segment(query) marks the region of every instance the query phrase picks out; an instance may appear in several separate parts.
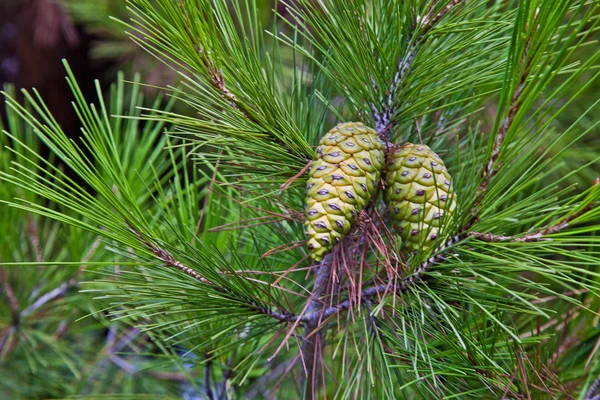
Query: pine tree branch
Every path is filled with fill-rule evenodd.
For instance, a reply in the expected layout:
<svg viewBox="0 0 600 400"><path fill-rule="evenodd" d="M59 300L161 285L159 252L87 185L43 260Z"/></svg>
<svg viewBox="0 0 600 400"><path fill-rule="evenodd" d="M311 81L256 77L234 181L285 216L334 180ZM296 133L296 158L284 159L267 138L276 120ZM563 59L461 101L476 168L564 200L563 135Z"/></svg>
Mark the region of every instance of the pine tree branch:
<svg viewBox="0 0 600 400"><path fill-rule="evenodd" d="M206 395L209 400L214 400L214 395L212 389L211 377L212 367L212 359L211 359L207 357L207 360L205 364L204 371L204 379Z"/></svg>
<svg viewBox="0 0 600 400"><path fill-rule="evenodd" d="M277 379L280 381L285 377L296 364L301 357L298 353L297 355L288 361L273 365L269 368L269 372L258 379L258 381L250 387L250 389L246 391L245 396L246 399L250 399L260 398L262 399L267 398L266 393L272 390L274 391L273 387L278 385L272 385L271 383Z"/></svg>
<svg viewBox="0 0 600 400"><path fill-rule="evenodd" d="M573 214L565 218L556 224L527 234L522 236L508 236L496 235L491 233L469 232L466 234L469 236L475 237L480 240L488 242L533 242L543 240L545 236L559 232L568 227L570 222L594 208L594 204L591 204L579 212Z"/></svg>
<svg viewBox="0 0 600 400"><path fill-rule="evenodd" d="M306 369L303 381L301 385L310 399L314 399L316 395L316 381L318 378L318 362L317 358L322 354L322 348L324 343L325 329L315 332L318 328L322 319L319 315L319 309L322 303L321 297L325 294L332 271L333 253L329 253L323 259L317 272L311 295L308 301L306 308L307 315L313 315L313 318L307 320L304 336L302 339L302 355L305 361Z"/></svg>
<svg viewBox="0 0 600 400"><path fill-rule="evenodd" d="M0 282L4 290L3 290L8 302L9 308L11 312L12 324L17 326L20 319L20 305L18 299L15 294L14 290L10 284L8 278L8 274L4 268L0 268Z"/></svg>
<svg viewBox="0 0 600 400"><path fill-rule="evenodd" d="M226 83L222 68L220 68L215 60L211 55L211 48L207 48L202 42L201 38L195 36L193 25L194 25L188 12L185 5L185 0L177 2L183 17L182 20L185 32L199 57L206 73L206 77L209 84L226 99L232 109L241 113L245 119L252 122L263 129L264 129L263 123L248 110L258 111L253 104L246 104L231 91ZM275 143L283 147L289 154L296 154L291 147L286 143L265 130Z"/></svg>
<svg viewBox="0 0 600 400"><path fill-rule="evenodd" d="M23 318L31 314L46 304L50 302L58 299L64 297L69 290L73 288L78 286L79 282L74 279L68 281L61 284L56 288L45 294L41 296L32 304L28 307L23 310L20 314L21 318Z"/></svg>
<svg viewBox="0 0 600 400"><path fill-rule="evenodd" d="M36 261L40 263L40 264L44 262L43 254L41 249L39 235L38 228L37 224L31 216L32 215L28 215L27 219L29 224L27 224L28 228L29 238L36 256Z"/></svg>
<svg viewBox="0 0 600 400"><path fill-rule="evenodd" d="M130 223L126 222L126 224L131 232L166 266L178 269L202 283L208 285L212 285L214 284L194 270L184 265L175 259L170 252L158 246L157 244L153 243L133 227Z"/></svg>
<svg viewBox="0 0 600 400"><path fill-rule="evenodd" d="M370 301L374 298L385 294L391 291L396 294L404 292L412 285L420 280L422 275L432 266L437 264L445 260L443 254L444 250L460 240L460 237L456 236L446 242L440 249L437 255L431 257L417 268L409 275L403 278L398 284L394 285L390 282L385 283L362 290L361 291L361 302ZM316 309L297 318L301 321L312 323L324 320L341 311L348 309L357 302L353 299L348 299L333 306L323 309Z"/></svg>
<svg viewBox="0 0 600 400"><path fill-rule="evenodd" d="M519 82L511 98L507 115L501 126L496 133L492 154L487 164L485 165L481 175L483 179L476 192L476 199L471 209L472 217L462 230L464 232L470 229L476 222L480 206L483 201L492 178L498 173L499 169L496 164L501 152L504 141L509 130L512 126L515 118L521 106L520 99L527 82L528 77L531 70L531 61L527 62L527 58L531 43L531 36L529 36L526 43L521 60Z"/></svg>
<svg viewBox="0 0 600 400"><path fill-rule="evenodd" d="M406 55L398 60L398 64L387 98L387 102L380 111L374 104L371 104L377 132L382 139L387 140L393 127L391 119L396 110L394 104L398 90L405 78L417 54L420 45L422 45L423 39L436 24L451 10L462 2L462 0L451 0L443 10L432 16L432 9L421 19L420 32L418 37L409 47ZM436 2L431 7L435 6Z"/></svg>
<svg viewBox="0 0 600 400"><path fill-rule="evenodd" d="M590 202L587 206L576 212L565 217L555 224L526 234L522 236L510 236L496 235L492 233L471 232L467 232L466 236L474 237L485 242L532 242L546 240L545 236L557 233L568 227L572 221L592 210L597 206L597 202ZM600 179L596 179L592 186L597 186Z"/></svg>
<svg viewBox="0 0 600 400"><path fill-rule="evenodd" d="M130 223L126 222L126 224L129 229L165 266L175 268L192 277L203 284L208 285L217 291L224 294L229 295L235 298L237 295L222 287L218 286L204 277L196 271L184 265L175 259L171 253L165 249L152 242L132 226ZM252 308L260 313L274 318L282 322L287 322L293 319L293 314L287 311L279 312L272 310L268 307L263 306L251 300L247 300Z"/></svg>
<svg viewBox="0 0 600 400"><path fill-rule="evenodd" d="M194 36L192 26L191 18L185 7L185 0L178 3L178 5L182 14L186 33L191 43L194 43L194 47L206 71L210 85L222 94L224 98L228 99L233 108L243 113L245 117L251 119L250 116L240 110L238 106L238 99L227 87L225 83L225 79L221 70L217 67L216 63L212 60L198 38Z"/></svg>

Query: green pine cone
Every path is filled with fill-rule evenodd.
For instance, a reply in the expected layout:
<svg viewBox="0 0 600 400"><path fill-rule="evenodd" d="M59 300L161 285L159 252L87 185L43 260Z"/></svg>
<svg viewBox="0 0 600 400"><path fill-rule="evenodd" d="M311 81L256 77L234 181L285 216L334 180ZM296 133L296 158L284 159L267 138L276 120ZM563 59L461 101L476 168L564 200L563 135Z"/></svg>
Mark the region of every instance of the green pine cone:
<svg viewBox="0 0 600 400"><path fill-rule="evenodd" d="M358 122L349 122L338 125L328 132L319 142L307 182L307 192L305 202L306 227L309 253L315 261L319 261L349 232L359 213L369 202L375 191L380 178L384 160L383 144L374 130Z"/></svg>
<svg viewBox="0 0 600 400"><path fill-rule="evenodd" d="M426 252L432 249L440 234L440 227L449 220L450 216L456 207L456 200L451 178L441 158L427 146L408 143L395 151L390 157L385 179L386 187L384 194L385 200L388 205L391 220L394 228L401 238L407 249L411 252L418 250Z"/></svg>

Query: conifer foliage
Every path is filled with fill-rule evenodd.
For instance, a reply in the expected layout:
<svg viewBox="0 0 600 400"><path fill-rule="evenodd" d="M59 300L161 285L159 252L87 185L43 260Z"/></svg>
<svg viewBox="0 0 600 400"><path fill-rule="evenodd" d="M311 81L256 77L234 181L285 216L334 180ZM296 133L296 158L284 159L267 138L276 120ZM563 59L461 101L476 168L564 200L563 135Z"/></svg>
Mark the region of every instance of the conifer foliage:
<svg viewBox="0 0 600 400"><path fill-rule="evenodd" d="M180 109L158 102L132 111L106 104L88 105L69 74L82 126L81 140L68 140L37 94L26 92L24 105L7 93L7 105L65 167L86 184L82 186L8 128L5 134L15 161L1 172L2 183L34 197L5 199L11 206L84 230L103 239L102 249L113 257L111 266L73 258L99 274L86 287L108 319L145 333L173 367L179 367L200 398L363 399L429 398L595 398L600 395L600 331L598 324L600 277L600 184L583 179L600 166L598 97L581 108L578 98L589 99L598 76L600 5L592 0L483 1L477 0L301 0L275 4L271 26L262 26L256 0L128 0L131 19L122 26L140 47L178 72L182 86L160 88ZM571 163L570 148L589 142L586 161ZM145 140L136 140L135 129L144 130Z"/></svg>

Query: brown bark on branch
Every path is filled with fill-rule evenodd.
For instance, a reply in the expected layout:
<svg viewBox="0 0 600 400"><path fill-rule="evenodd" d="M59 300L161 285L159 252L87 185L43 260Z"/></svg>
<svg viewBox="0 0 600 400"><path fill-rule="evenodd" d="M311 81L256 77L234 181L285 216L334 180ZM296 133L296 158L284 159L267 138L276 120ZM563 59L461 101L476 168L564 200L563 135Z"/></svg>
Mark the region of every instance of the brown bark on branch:
<svg viewBox="0 0 600 400"><path fill-rule="evenodd" d="M319 372L319 360L322 356L322 349L324 344L325 330L323 327L317 332L321 323L324 318L319 315L321 310L322 298L326 293L332 272L333 253L329 253L322 261L316 276L312 292L306 309L307 315L313 315L311 319L306 320L305 331L301 350L306 366L306 374L301 387L305 392L305 398L310 399L314 399L316 395L317 384Z"/></svg>

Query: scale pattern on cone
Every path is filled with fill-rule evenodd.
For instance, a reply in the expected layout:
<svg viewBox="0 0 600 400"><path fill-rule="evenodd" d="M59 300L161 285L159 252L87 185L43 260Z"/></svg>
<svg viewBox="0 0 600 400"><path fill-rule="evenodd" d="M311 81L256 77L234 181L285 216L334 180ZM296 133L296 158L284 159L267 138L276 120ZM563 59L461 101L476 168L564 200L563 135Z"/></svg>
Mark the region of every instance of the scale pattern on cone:
<svg viewBox="0 0 600 400"><path fill-rule="evenodd" d="M306 231L310 256L316 261L320 261L350 230L360 212L369 202L375 192L380 178L384 160L383 144L374 130L358 122L349 122L337 125L320 140L307 181L305 205Z"/></svg>
<svg viewBox="0 0 600 400"><path fill-rule="evenodd" d="M385 179L386 183L386 189L384 194L393 226L402 239L407 249L411 252L418 250L429 251L439 237L442 224L448 223L450 216L456 207L456 201L451 178L441 158L427 146L408 143L395 151L390 157Z"/></svg>

